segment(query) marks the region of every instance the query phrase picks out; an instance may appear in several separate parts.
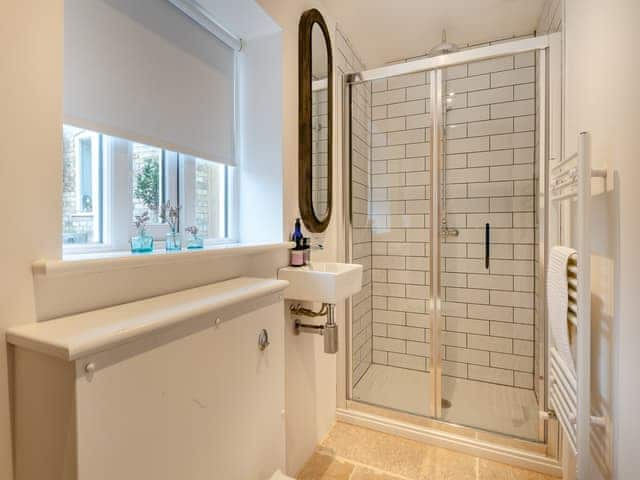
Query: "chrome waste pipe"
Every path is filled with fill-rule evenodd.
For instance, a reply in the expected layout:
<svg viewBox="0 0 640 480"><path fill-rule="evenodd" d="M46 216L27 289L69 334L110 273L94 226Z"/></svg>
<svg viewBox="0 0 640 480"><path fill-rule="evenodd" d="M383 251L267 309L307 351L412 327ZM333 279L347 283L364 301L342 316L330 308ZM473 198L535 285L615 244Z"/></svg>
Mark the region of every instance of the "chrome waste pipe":
<svg viewBox="0 0 640 480"><path fill-rule="evenodd" d="M294 315L305 316L314 318L321 316L326 316L327 320L324 325L306 324L299 319L295 319L295 331L296 335L304 332L322 335L324 339L324 349L325 353L335 354L338 350L338 329L335 320L335 304L323 303L321 309L317 312L306 308L298 304L290 306L290 312Z"/></svg>

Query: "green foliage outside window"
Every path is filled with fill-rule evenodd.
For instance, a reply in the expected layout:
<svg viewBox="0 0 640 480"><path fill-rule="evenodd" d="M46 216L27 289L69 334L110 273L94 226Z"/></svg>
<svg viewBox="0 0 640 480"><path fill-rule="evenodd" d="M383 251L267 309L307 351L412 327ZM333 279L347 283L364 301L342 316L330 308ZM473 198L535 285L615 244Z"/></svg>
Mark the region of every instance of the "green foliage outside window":
<svg viewBox="0 0 640 480"><path fill-rule="evenodd" d="M142 201L149 210L156 211L158 210L160 201L159 188L159 163L153 159L148 158L144 160L144 164L142 169L136 176L135 196Z"/></svg>

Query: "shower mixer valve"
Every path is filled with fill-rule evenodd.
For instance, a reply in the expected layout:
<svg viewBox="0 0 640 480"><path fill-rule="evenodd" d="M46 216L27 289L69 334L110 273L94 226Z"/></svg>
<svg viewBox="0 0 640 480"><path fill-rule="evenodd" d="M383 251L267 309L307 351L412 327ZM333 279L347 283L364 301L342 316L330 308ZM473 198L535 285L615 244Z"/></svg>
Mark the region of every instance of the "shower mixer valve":
<svg viewBox="0 0 640 480"><path fill-rule="evenodd" d="M449 228L447 223L445 219L441 224L440 233L441 237L457 237L459 234L459 230L454 228Z"/></svg>
<svg viewBox="0 0 640 480"><path fill-rule="evenodd" d="M443 227L442 229L441 227L440 235L444 237L456 237L459 235L459 231L457 229L453 228Z"/></svg>

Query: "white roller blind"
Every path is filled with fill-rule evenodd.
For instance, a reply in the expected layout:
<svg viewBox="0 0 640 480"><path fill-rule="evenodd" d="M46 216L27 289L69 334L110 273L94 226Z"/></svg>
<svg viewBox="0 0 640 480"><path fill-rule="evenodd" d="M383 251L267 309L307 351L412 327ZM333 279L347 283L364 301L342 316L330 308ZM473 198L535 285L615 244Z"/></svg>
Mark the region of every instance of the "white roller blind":
<svg viewBox="0 0 640 480"><path fill-rule="evenodd" d="M234 51L165 0L65 0L64 120L68 124L226 164L234 164L235 59Z"/></svg>

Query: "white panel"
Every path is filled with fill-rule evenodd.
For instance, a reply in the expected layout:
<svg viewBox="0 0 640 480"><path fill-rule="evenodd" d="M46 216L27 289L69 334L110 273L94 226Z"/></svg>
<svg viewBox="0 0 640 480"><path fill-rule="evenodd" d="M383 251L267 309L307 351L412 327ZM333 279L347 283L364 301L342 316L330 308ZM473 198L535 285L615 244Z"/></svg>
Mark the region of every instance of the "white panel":
<svg viewBox="0 0 640 480"><path fill-rule="evenodd" d="M176 339L167 335L158 335L144 343L137 342L77 362L76 384L78 417L79 478L95 480L136 480L150 478L157 480L209 480L215 478L234 480L266 479L278 468L283 469L285 461L284 392L284 304L278 302L214 326L213 317L210 328ZM262 352L258 346L258 336L262 328L268 329L271 345ZM97 366L91 378L84 373L84 365L90 361Z"/></svg>
<svg viewBox="0 0 640 480"><path fill-rule="evenodd" d="M235 55L232 50L166 1L148 0L65 0L64 121L69 124L223 163L234 164Z"/></svg>

